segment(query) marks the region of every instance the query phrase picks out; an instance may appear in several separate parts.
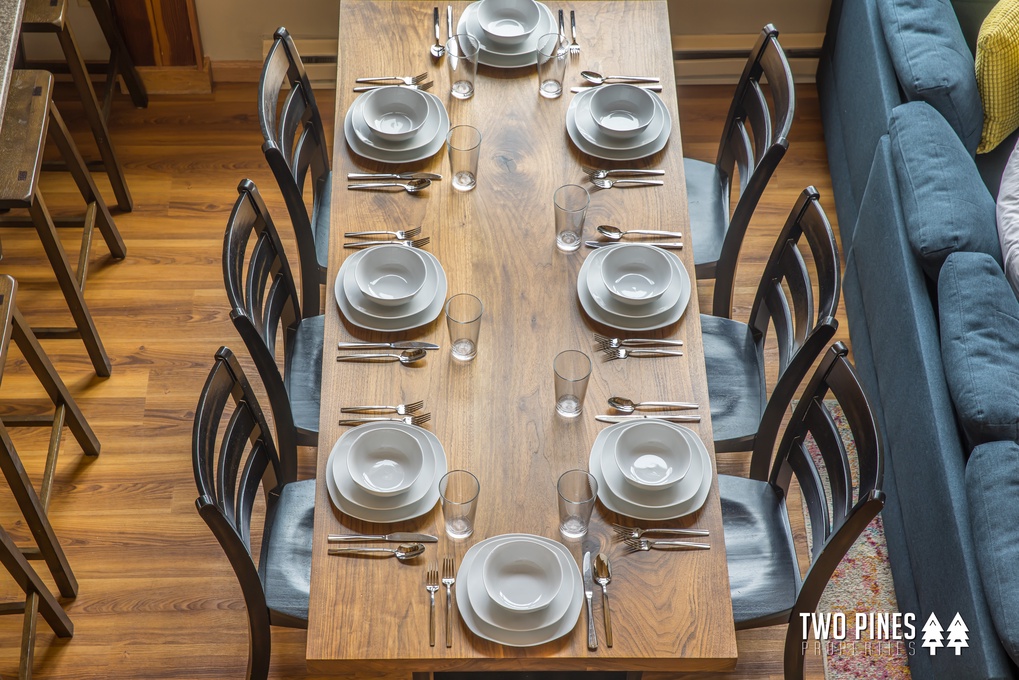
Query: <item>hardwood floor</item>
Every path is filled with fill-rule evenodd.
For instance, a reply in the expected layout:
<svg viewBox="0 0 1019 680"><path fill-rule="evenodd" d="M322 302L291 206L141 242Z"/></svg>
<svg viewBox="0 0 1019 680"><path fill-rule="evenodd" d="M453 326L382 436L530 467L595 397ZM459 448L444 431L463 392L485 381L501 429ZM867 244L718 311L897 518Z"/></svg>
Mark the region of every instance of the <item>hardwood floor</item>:
<svg viewBox="0 0 1019 680"><path fill-rule="evenodd" d="M112 261L102 242L96 242L86 297L114 366L111 379L96 379L79 340L46 341L44 345L103 443L100 458L86 460L67 433L57 472L50 515L80 584L80 594L64 604L76 628L73 640L56 640L41 621L34 675L38 678L242 678L246 664L247 624L237 582L220 547L195 510L190 445L193 408L217 347L232 346L247 367L251 365L229 320L220 261L223 232L240 178L253 178L284 233L288 232L285 207L261 153L254 85L221 85L209 96L181 97L153 96L147 110L135 110L125 96L116 100L109 126L135 200L135 211L115 216L129 251L125 261ZM735 315L746 318L759 274L776 233L803 187L814 183L831 220L835 220L816 94L811 84L798 88L797 118L789 152L764 196L744 248ZM19 306L33 325L63 325L70 319L34 230L8 229L0 232L4 250L0 270L19 280ZM679 95L685 154L713 161L731 87L683 87ZM738 634L741 663L729 679L780 678L784 627ZM43 410L48 402L21 356L12 348L0 393L0 413ZM273 630L273 678L311 678L304 667L304 631ZM17 676L21 616L0 617L0 679ZM48 172L42 182L46 199L56 216L81 210L69 177ZM34 479L41 477L47 431L16 430L13 437ZM60 91L60 106L87 158L98 157L70 91ZM22 542L29 540L25 524L0 484L0 523ZM20 598L16 585L0 573L0 602ZM741 456L720 456L720 472L739 473L744 464ZM332 91L316 93L327 125L331 128ZM62 236L73 261L81 232L68 229ZM313 453L303 450L301 477L312 474ZM96 177L108 201L113 195L102 174ZM794 530L803 538L802 518L793 511ZM704 305L710 298L710 287L699 285ZM838 336L849 339L843 316ZM818 662L808 677L822 678Z"/></svg>

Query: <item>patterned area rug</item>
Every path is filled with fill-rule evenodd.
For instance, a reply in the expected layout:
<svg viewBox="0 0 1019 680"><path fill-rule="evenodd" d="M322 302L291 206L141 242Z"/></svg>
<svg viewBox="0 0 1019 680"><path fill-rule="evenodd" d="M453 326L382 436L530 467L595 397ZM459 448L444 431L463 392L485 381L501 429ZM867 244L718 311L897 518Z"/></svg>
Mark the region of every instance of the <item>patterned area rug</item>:
<svg viewBox="0 0 1019 680"><path fill-rule="evenodd" d="M857 613L890 612L898 611L888 559L882 520L880 514L870 524L846 555L833 575L819 603L818 612L845 613L850 628ZM854 647L827 649L824 656L826 680L909 680L910 674L907 663L907 650L903 647L859 644ZM852 442L850 429L837 402L829 401L826 405L834 418L845 441ZM819 469L823 470L819 452L808 438L808 448ZM811 541L810 522L804 506L808 545ZM855 473L855 447L849 446L848 452ZM846 639L851 641L852 633Z"/></svg>

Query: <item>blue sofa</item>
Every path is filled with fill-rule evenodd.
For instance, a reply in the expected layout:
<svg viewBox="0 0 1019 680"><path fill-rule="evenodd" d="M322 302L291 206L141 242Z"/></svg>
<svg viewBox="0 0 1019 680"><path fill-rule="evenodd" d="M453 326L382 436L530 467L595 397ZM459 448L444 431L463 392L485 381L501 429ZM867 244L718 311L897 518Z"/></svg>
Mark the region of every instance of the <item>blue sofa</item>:
<svg viewBox="0 0 1019 680"><path fill-rule="evenodd" d="M1008 635L1006 617L1019 618L1004 602L1019 601L1019 577L1013 590L996 575L984 503L1019 506L1014 487L995 481L993 461L966 476L975 447L1015 447L1002 431L978 426L963 385L966 380L952 354L956 341L939 322L959 309L978 309L992 300L972 299L972 291L1003 290L993 207L1002 170L1015 143L1016 134L990 154L973 157L983 118L972 69L976 29L993 2L956 2L966 6L957 14L948 0L833 0L817 80L837 216L846 263L843 290L855 365L871 398L887 441L885 482L888 495L883 517L899 610L915 613L917 634L910 665L914 679L1019 678L1019 645ZM942 649L932 656L921 644L921 627L933 611L944 628L958 612L968 628L968 647L960 650ZM945 272L977 272L978 281L954 286L939 281ZM976 386L986 399L1009 401L991 378ZM1005 312L1019 316L1019 305L1013 298Z"/></svg>

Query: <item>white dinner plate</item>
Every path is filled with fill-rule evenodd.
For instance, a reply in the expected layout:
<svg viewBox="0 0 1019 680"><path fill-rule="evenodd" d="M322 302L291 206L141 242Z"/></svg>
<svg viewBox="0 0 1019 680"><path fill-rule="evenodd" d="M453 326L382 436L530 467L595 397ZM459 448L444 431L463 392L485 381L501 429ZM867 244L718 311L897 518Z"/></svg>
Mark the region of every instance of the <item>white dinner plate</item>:
<svg viewBox="0 0 1019 680"><path fill-rule="evenodd" d="M579 569L571 553L561 544L546 538L524 534L508 534L491 538L476 544L469 549L462 559L457 579L464 579L469 574L479 552L488 542L511 538L529 538L545 543L559 555L566 557L570 569L574 574L573 588L569 591L570 603L564 616L558 621L544 628L532 631L511 631L492 626L480 618L473 607L469 592L461 591L456 601L462 620L472 632L484 639L500 644L517 647L531 647L551 642L573 631L579 619L584 600L581 579L577 578Z"/></svg>
<svg viewBox="0 0 1019 680"><path fill-rule="evenodd" d="M486 38L477 19L477 2L468 5L462 14L457 27L458 33L466 33L476 38L481 46L479 53L479 62L485 65L502 68L514 68L537 64L536 53L538 39L543 35L554 32L556 21L550 9L541 3L537 3L540 11L539 21L535 29L526 39L516 46L486 45Z"/></svg>
<svg viewBox="0 0 1019 680"><path fill-rule="evenodd" d="M402 151L395 151L374 147L362 142L354 130L352 119L357 100L348 109L344 119L344 136L352 151L358 155L368 159L386 163L409 163L430 158L440 151L445 143L445 139L449 129L449 118L445 108L439 99L430 93L425 92L426 96L434 99L438 106L440 121L434 136L429 142L418 148Z"/></svg>
<svg viewBox="0 0 1019 680"><path fill-rule="evenodd" d="M592 89L578 93L571 104L576 105L575 120L579 133L591 144L604 149L623 151L634 149L650 143L657 139L663 130L669 118L667 110L658 106L660 98L652 93L652 97L656 103L652 120L646 129L634 136L626 139L616 138L606 135L599 129L591 111L591 101L597 88Z"/></svg>
<svg viewBox="0 0 1019 680"><path fill-rule="evenodd" d="M587 95L587 91L574 96L567 110L566 117L566 123L567 131L571 139L580 151L591 156L607 160L629 161L641 159L661 151L666 145L671 132L671 116L664 104L658 96L654 97L656 109L655 117L663 116L664 126L659 135L653 140L641 146L630 149L617 149L605 147L589 142L580 132L577 126L576 118L578 98Z"/></svg>
<svg viewBox="0 0 1019 680"><path fill-rule="evenodd" d="M467 573L466 582L472 607L477 615L485 622L499 629L522 632L533 631L547 627L556 623L564 616L569 607L574 589L575 571L566 555L554 550L563 573L562 587L549 605L538 611L526 612L511 611L493 601L485 586L483 567L486 559L493 549L510 538L500 536L485 543L476 556L472 569Z"/></svg>
<svg viewBox="0 0 1019 680"><path fill-rule="evenodd" d="M603 474L600 459L605 449L606 440L612 435L613 431L618 431L620 425L613 425L600 432L593 445L589 462L589 470L598 482L598 498L608 510L634 519L648 521L660 521L680 518L693 513L702 507L710 491L712 479L712 470L710 456L699 437L694 433L689 438L695 455L702 456L705 461L701 473L700 484L696 494L689 501L665 508L650 508L635 504L616 495L609 486Z"/></svg>
<svg viewBox="0 0 1019 680"><path fill-rule="evenodd" d="M644 318L632 318L620 316L602 308L597 302L589 290L587 284L588 271L594 258L602 251L608 250L615 246L606 246L597 250L586 258L578 274L577 291L582 308L593 320L607 326L623 330L640 331L654 330L673 324L681 318L689 302L691 291L690 277L681 261L673 255L670 259L674 268L674 284L682 284L680 296L676 304L658 314Z"/></svg>
<svg viewBox="0 0 1019 680"><path fill-rule="evenodd" d="M335 443L329 459L332 465L330 472L338 490L344 499L357 506L369 510L394 510L401 509L421 500L426 495L433 483L437 461L431 442L424 434L425 430L415 426L395 422L389 423L381 422L349 429ZM347 465L347 459L354 439L365 431L365 426L374 429L381 426L404 430L413 437L421 447L423 456L423 466L420 474L407 490L391 496L381 496L372 494L364 489L355 482Z"/></svg>
<svg viewBox="0 0 1019 680"><path fill-rule="evenodd" d="M652 490L641 489L629 483L620 470L614 459L614 451L620 435L626 429L649 421L633 421L626 423L621 423L625 427L614 428L604 441L599 456L602 475L615 496L638 507L654 510L666 510L687 502L697 494L702 483L704 466L707 453L705 448L702 456L700 451L704 444L696 445L692 441L699 438L691 430L672 423L664 422L663 424L678 430L691 447L692 457L690 468L685 477L675 484L667 488Z"/></svg>
<svg viewBox="0 0 1019 680"><path fill-rule="evenodd" d="M427 112L426 119L421 128L408 138L400 141L387 140L378 138L369 127L363 116L364 96L356 98L351 107L352 111L352 127L359 140L364 144L384 152L405 152L417 149L432 141L441 125L442 117L440 113L441 102L433 96L424 97L427 103Z"/></svg>
<svg viewBox="0 0 1019 680"><path fill-rule="evenodd" d="M350 502L341 494L332 474L325 474L328 493L333 504L339 511L351 517L372 523L393 523L410 520L425 514L431 510L439 499L438 482L447 471L447 460L440 442L431 432L418 428L426 437L435 456L436 464L430 488L423 498L416 502L402 508L386 510L379 510L364 508ZM335 446L327 462L326 471L334 469L334 457L337 453ZM372 423L357 427L373 427ZM393 423L382 423L384 427Z"/></svg>
<svg viewBox="0 0 1019 680"><path fill-rule="evenodd" d="M670 261L673 271L673 280L669 287L661 297L642 305L634 305L623 303L612 296L605 283L601 268L601 262L609 251L623 244L601 247L587 257L592 261L587 271L586 282L589 294L602 309L612 314L630 319L644 319L661 314L673 308L683 296L687 281L675 275L677 261L681 268L683 263L673 254L663 251Z"/></svg>
<svg viewBox="0 0 1019 680"><path fill-rule="evenodd" d="M342 277L338 274L334 287L334 296L343 316L354 325L364 329L382 332L398 332L412 329L431 322L440 314L445 302L447 290L447 281L446 276L439 262L432 254L423 250L421 251L437 270L438 278L432 299L424 310L416 314L404 318L390 319L373 317L362 313L347 300L342 288Z"/></svg>
<svg viewBox="0 0 1019 680"><path fill-rule="evenodd" d="M334 286L334 295L345 297L347 303L366 317L388 321L407 318L423 311L432 303L439 280L441 268L426 251L419 249L425 264L425 278L419 291L403 304L391 306L381 305L364 295L358 286L354 274L358 261L372 248L366 248L352 254L345 259L337 275L337 280Z"/></svg>

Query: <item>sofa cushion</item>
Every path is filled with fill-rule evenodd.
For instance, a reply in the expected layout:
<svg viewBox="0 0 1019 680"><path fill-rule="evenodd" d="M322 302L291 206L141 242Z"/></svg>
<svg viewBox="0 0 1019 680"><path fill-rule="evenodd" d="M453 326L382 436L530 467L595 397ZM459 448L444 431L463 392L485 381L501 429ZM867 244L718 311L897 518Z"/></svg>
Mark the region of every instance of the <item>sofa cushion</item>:
<svg viewBox="0 0 1019 680"><path fill-rule="evenodd" d="M883 23L886 43L900 84L908 101L925 100L944 116L972 156L980 140L983 113L974 75L974 58L967 45L954 11L948 0L878 0L877 4Z"/></svg>
<svg viewBox="0 0 1019 680"><path fill-rule="evenodd" d="M1019 609L1019 504L1015 503L1019 495L1019 444L1012 441L995 441L978 446L972 452L965 473L970 520L976 551L982 557L977 562L986 599L995 628L1002 644L1013 661L1019 662L1019 618L1015 614Z"/></svg>
<svg viewBox="0 0 1019 680"><path fill-rule="evenodd" d="M1017 296L1019 296L1019 146L1014 148L1003 172L996 205L997 211L997 227L1005 275Z"/></svg>
<svg viewBox="0 0 1019 680"><path fill-rule="evenodd" d="M938 286L939 320L942 358L949 391L966 439L970 445L1005 439L1019 441L1019 343L1019 304L998 264L987 254L958 252L948 256L942 268Z"/></svg>
<svg viewBox="0 0 1019 680"><path fill-rule="evenodd" d="M1019 0L1001 0L987 16L980 29L975 60L975 74L984 114L981 139L976 153L986 153L995 148L1019 126Z"/></svg>
<svg viewBox="0 0 1019 680"><path fill-rule="evenodd" d="M911 102L894 108L889 119L889 134L891 150L907 234L911 247L930 278L936 281L942 264L949 254L956 251L985 252L1000 260L1000 249L994 224L995 204L983 183L972 159L939 113L923 102Z"/></svg>

